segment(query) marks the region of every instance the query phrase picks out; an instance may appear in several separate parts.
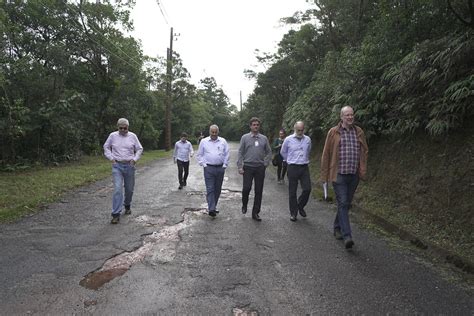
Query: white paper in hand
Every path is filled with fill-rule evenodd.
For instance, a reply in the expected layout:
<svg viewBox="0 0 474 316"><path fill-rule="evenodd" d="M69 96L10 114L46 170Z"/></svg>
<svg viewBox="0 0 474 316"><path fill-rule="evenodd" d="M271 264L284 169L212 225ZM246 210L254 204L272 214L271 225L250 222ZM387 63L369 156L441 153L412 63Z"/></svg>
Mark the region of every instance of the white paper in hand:
<svg viewBox="0 0 474 316"><path fill-rule="evenodd" d="M328 189L327 182L324 182L323 185L324 196L324 200L327 200L328 194Z"/></svg>

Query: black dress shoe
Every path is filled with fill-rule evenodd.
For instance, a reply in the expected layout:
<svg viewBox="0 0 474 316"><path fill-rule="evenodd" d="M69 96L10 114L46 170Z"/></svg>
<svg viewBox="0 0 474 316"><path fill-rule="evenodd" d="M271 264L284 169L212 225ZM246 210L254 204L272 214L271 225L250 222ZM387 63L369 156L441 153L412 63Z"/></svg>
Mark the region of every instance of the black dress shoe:
<svg viewBox="0 0 474 316"><path fill-rule="evenodd" d="M290 218L290 220L294 222L294 221L298 220L296 218L296 216L291 215Z"/></svg>
<svg viewBox="0 0 474 316"><path fill-rule="evenodd" d="M177 188L180 190L184 187L181 185Z"/></svg>
<svg viewBox="0 0 474 316"><path fill-rule="evenodd" d="M302 217L306 217L307 215L303 208L301 208L300 210L299 208L299 213Z"/></svg>
<svg viewBox="0 0 474 316"><path fill-rule="evenodd" d="M259 216L258 214L254 214L256 215L252 215L252 219L256 220L257 221L262 221L262 220Z"/></svg>
<svg viewBox="0 0 474 316"><path fill-rule="evenodd" d="M351 249L354 245L354 243L352 239L350 238L349 238L345 240L345 248L347 249Z"/></svg>
<svg viewBox="0 0 474 316"><path fill-rule="evenodd" d="M247 212L247 207L246 206L242 206L242 214L246 214Z"/></svg>
<svg viewBox="0 0 474 316"><path fill-rule="evenodd" d="M214 211L209 211L208 215L209 213L209 216L214 217L216 216L216 212Z"/></svg>

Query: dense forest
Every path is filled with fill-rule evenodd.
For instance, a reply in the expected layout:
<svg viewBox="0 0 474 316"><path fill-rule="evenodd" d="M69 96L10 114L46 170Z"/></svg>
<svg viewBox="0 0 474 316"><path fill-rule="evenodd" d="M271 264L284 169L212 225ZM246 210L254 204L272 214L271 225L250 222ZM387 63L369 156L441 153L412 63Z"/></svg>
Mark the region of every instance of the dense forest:
<svg viewBox="0 0 474 316"><path fill-rule="evenodd" d="M319 0L309 2L314 4L314 9L282 19L285 23L301 24L300 30L288 32L279 44L278 53L259 55L259 61L268 65L268 70L262 73L247 72L248 76L256 78L257 85L246 106L247 117L256 114L262 117L268 130L275 131L281 126L290 128L295 120L301 119L307 122L311 133L325 132L338 121L339 109L345 105L351 105L355 108L359 124L365 128L369 137L375 135L391 135L395 137L420 131L432 135L442 135L459 128L474 114L474 9L472 0L433 0L381 0L375 1L353 0Z"/></svg>
<svg viewBox="0 0 474 316"><path fill-rule="evenodd" d="M178 52L173 55L172 110L171 125L174 139L184 130L194 136L206 131L211 122L224 127L221 135L233 139L246 129L247 120L252 116L262 117L266 134L273 137L281 127L290 128L295 120L306 120L311 135L324 132L337 121L340 106L351 105L356 109L358 122L370 136L387 135L397 136L420 132L430 135L445 135L461 127L473 117L474 79L474 6L472 0L308 0L313 9L297 13L281 21L296 26L283 37L275 53L259 53L258 61L266 66L264 72L245 70L248 77L256 81L256 87L239 113L213 77L203 78L197 86L190 83L189 74ZM133 128L147 149L163 148L164 120L167 76L166 59L144 56L139 42L125 33L134 27L129 17L134 1L73 2L51 0L3 1L0 5L1 57L0 80L0 107L1 161L3 165L66 160L85 154L99 153L104 139L114 127L118 117L128 117L133 123Z"/></svg>
<svg viewBox="0 0 474 316"><path fill-rule="evenodd" d="M153 58L143 55L139 42L125 33L133 28L130 17L133 1L74 2L70 1L42 0L19 1L4 1L0 4L1 58L0 79L0 133L1 145L0 160L2 164L12 166L40 162L71 160L85 154L101 153L101 147L109 132L115 129L116 120L120 117L127 117L132 124L131 128L139 137L146 149L164 148L164 119L166 95L166 87L168 80L166 58ZM171 123L173 135L170 139L177 139L182 131L187 131L192 137L206 131L210 123L231 127L237 122L234 118L236 110L213 77L203 78L198 86L191 84L188 73L178 53L174 53L172 68L172 112ZM233 134L228 128L222 131L224 136Z"/></svg>

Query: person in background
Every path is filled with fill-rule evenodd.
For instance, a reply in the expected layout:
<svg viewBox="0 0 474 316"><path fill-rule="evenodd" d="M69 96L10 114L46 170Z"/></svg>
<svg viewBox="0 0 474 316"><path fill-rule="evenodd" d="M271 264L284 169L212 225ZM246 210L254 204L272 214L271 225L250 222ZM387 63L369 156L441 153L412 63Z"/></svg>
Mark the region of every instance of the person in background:
<svg viewBox="0 0 474 316"><path fill-rule="evenodd" d="M174 148L173 157L174 163L176 163L178 167L178 177L179 185L178 189L182 189L183 187L187 185L187 179L189 172L189 163L190 157L194 156L194 152L192 144L187 140L188 135L183 132L179 141L176 142Z"/></svg>
<svg viewBox="0 0 474 316"><path fill-rule="evenodd" d="M214 217L218 214L217 205L221 192L225 171L229 163L229 148L225 139L218 136L219 132L219 127L216 125L211 125L209 129L209 136L202 139L199 145L197 156L198 163L204 168L204 176L206 188L206 198L208 206L208 212L209 216Z"/></svg>
<svg viewBox="0 0 474 316"><path fill-rule="evenodd" d="M285 138L280 151L281 155L288 165L287 167L287 171L289 186L289 197L290 221L296 221L298 212L302 217L306 217L307 215L304 209L308 201L311 191L311 179L308 165L310 161L311 143L310 137L304 134L304 123L301 121L297 121L294 126L294 134ZM301 183L302 191L301 195L297 198L298 181Z"/></svg>
<svg viewBox="0 0 474 316"><path fill-rule="evenodd" d="M365 179L366 175L368 154L368 147L364 131L359 127L354 124L354 112L351 106L346 106L341 109L340 116L341 122L329 130L325 143L321 160L321 180L323 183L332 182L336 197L338 209L334 223L334 236L340 240L344 239L345 248L350 250L354 245L349 218L349 211L351 207L352 200L360 179Z"/></svg>
<svg viewBox="0 0 474 316"><path fill-rule="evenodd" d="M278 183L280 184L284 184L284 180L287 170L287 165L286 161L284 161L282 155L281 157L280 151L281 147L286 136L286 133L284 129L279 130L279 138L275 139L273 145L273 150L277 164L277 175Z"/></svg>
<svg viewBox="0 0 474 316"><path fill-rule="evenodd" d="M197 141L198 145L199 145L201 141L204 137L203 133L201 131Z"/></svg>
<svg viewBox="0 0 474 316"><path fill-rule="evenodd" d="M252 218L257 221L261 221L260 214L264 182L266 168L270 162L272 152L267 137L259 133L261 123L259 119L254 117L249 120L250 132L242 136L240 142L237 165L239 173L243 176L242 201L242 213L246 215L250 191L251 191L253 181L255 182L254 195L254 201L252 211Z"/></svg>
<svg viewBox="0 0 474 316"><path fill-rule="evenodd" d="M129 131L129 121L124 118L120 118L117 123L118 131L111 132L103 146L105 156L112 164L112 172L114 189L112 201L112 218L111 223L116 225L119 221L123 203L126 215L131 214L131 204L134 190L135 180L135 165L142 155L143 149L135 133ZM125 190L125 195L123 194L122 185Z"/></svg>

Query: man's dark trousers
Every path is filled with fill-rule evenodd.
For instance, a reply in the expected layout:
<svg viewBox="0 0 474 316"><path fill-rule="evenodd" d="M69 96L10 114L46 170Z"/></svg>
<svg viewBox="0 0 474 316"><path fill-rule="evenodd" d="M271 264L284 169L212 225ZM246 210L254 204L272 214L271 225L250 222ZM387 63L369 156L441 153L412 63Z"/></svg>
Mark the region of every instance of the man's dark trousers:
<svg viewBox="0 0 474 316"><path fill-rule="evenodd" d="M243 207L247 207L249 196L252 186L253 179L255 183L254 196L254 203L252 211L252 215L256 215L259 214L261 207L263 188L264 184L265 172L265 166L263 165L257 167L253 167L244 165L243 169L244 169L243 179L242 200Z"/></svg>
<svg viewBox="0 0 474 316"><path fill-rule="evenodd" d="M184 185L186 183L189 171L189 161L185 162L180 160L177 160L178 172L178 177L179 183L180 185ZM183 173L184 170L184 175Z"/></svg>
<svg viewBox="0 0 474 316"><path fill-rule="evenodd" d="M311 189L311 182L309 168L307 164L302 165L290 164L287 168L287 173L289 189L289 201L290 215L296 217L299 209L304 209L308 201L310 195ZM298 180L301 184L302 190L301 194L297 199Z"/></svg>

